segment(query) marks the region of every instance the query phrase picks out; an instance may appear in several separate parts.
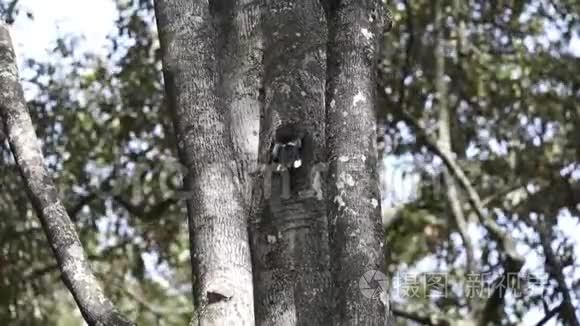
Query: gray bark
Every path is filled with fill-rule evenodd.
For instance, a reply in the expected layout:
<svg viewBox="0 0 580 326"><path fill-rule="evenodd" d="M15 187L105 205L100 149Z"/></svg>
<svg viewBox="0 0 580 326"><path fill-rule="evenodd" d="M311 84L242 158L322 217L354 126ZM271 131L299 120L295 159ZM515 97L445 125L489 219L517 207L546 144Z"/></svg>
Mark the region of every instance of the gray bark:
<svg viewBox="0 0 580 326"><path fill-rule="evenodd" d="M335 302L333 308L333 325L384 325L388 309L386 293L381 293L375 298L367 298L360 292L359 279L368 271L379 271L384 273L384 249L377 167L375 92L376 88L376 71L375 58L381 36L383 19L382 1L343 0L325 2L329 27L327 83L326 95L327 115L327 139L329 171L327 200L330 238L333 284Z"/></svg>
<svg viewBox="0 0 580 326"><path fill-rule="evenodd" d="M96 277L92 272L78 236L64 206L59 200L57 190L44 163L44 158L28 112L19 80L14 51L8 29L4 24L0 22L0 119L4 132L8 138L11 149L33 206L39 217L46 235L57 261L63 281L73 296L86 322L90 325L118 326L135 325L117 311L110 300L106 296Z"/></svg>
<svg viewBox="0 0 580 326"><path fill-rule="evenodd" d="M228 109L228 119L230 126L230 134L236 160L244 188L244 198L249 203L252 185L251 177L257 168L260 114L259 91L261 86L262 66L262 35L259 27L260 15L260 1L252 0L224 0L216 2L220 4L215 14L219 19L221 34L218 46L219 83L218 88L219 99L222 105Z"/></svg>
<svg viewBox="0 0 580 326"><path fill-rule="evenodd" d="M156 11L163 54L165 82L177 132L179 152L190 173L186 180L192 196L188 202L195 283L195 301L199 310L198 323L229 324L253 323L244 312L253 305L235 301L251 293L252 283L238 266L251 273L244 230L245 216L249 216L251 238L256 325L302 325L347 324L384 325L386 310L384 292L380 300L363 298L358 287L359 278L369 270L383 270L382 232L376 161L374 54L381 20L380 1L371 5L346 2L339 10L327 12L332 21L327 25L319 1L268 1L261 3L260 32L257 27L256 5L249 0L235 3L229 1L189 2L182 0L156 2ZM281 172L273 169L271 153L273 141L282 130L288 130L302 139L302 166ZM330 159L332 196L326 195L327 145L332 145ZM257 174L250 173L256 158L254 150L257 134L259 138ZM334 215L333 238L329 241L327 213ZM260 103L260 132L256 134L256 106ZM255 99L255 87L259 78L263 81L259 100ZM326 49L335 56L328 61L335 66L327 68ZM328 45L327 26L334 31ZM325 78L333 91L325 94ZM283 195L282 183L289 180L289 186ZM261 70L255 63L256 58L262 59ZM333 260L334 279L331 274L331 256ZM258 49L263 38L263 53ZM227 274L237 268L237 275ZM327 105L325 97L334 103Z"/></svg>
<svg viewBox="0 0 580 326"><path fill-rule="evenodd" d="M218 100L217 86L220 80L218 62L220 45L224 43L223 39L227 34L221 14L233 3L226 1L159 0L154 3L161 44L165 85L177 135L180 158L189 173L184 179L190 194L187 202L193 276L194 300L197 314L191 322L202 325L254 325L254 315L252 281L252 271L247 230L247 211L244 201L244 189L236 160L236 152L232 146L230 122L232 114L224 103Z"/></svg>
<svg viewBox="0 0 580 326"><path fill-rule="evenodd" d="M264 36L263 84L259 160L266 183L258 184L254 200L257 210L252 217L251 226L257 325L328 325L328 312L329 260L324 182L325 138L324 88L325 78L325 40L326 32L322 8L316 0L298 1L272 0L265 2L262 14L262 24ZM271 151L274 139L281 130L289 130L304 137L302 166L278 173L271 164ZM283 194L283 183L288 181L289 185Z"/></svg>

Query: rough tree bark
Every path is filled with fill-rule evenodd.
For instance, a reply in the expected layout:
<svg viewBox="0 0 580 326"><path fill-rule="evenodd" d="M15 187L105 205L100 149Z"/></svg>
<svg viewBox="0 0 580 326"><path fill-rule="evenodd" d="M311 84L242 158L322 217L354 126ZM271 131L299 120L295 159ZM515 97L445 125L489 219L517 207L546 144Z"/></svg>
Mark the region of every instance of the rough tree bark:
<svg viewBox="0 0 580 326"><path fill-rule="evenodd" d="M260 1L252 0L222 0L216 2L216 15L221 27L218 48L219 85L218 86L219 98L223 101L221 105L227 108L230 127L231 140L244 189L244 197L248 204L251 196L252 179L251 178L257 167L260 113L259 92L261 86L262 66L262 35L259 27L260 15Z"/></svg>
<svg viewBox="0 0 580 326"><path fill-rule="evenodd" d="M384 271L384 250L377 168L376 125L376 55L384 20L381 0L343 0L339 1L325 1L325 5L329 29L326 101L327 111L326 124L329 172L327 198L333 283L335 303L333 307L333 325L384 325L388 309L387 293L382 293L376 298L367 298L362 295L359 286L359 279L369 271ZM382 288L386 288L386 279L380 279Z"/></svg>
<svg viewBox="0 0 580 326"><path fill-rule="evenodd" d="M254 325L254 315L251 260L247 229L247 211L244 202L243 187L231 139L230 121L231 115L218 97L217 86L219 82L218 49L226 32L220 15L227 12L224 6L231 5L230 1L211 1L159 0L154 3L161 44L165 85L177 135L180 158L189 173L184 180L190 193L187 203L193 276L194 300L197 312L192 320L193 324L208 325Z"/></svg>
<svg viewBox="0 0 580 326"><path fill-rule="evenodd" d="M27 109L19 79L15 56L7 25L0 23L0 119L4 132L8 138L11 149L33 206L39 217L46 235L57 261L63 281L73 296L85 320L89 325L108 326L125 326L134 324L119 313L114 307L112 303L105 295L97 279L91 270L79 238L63 204L59 200L57 190L44 163L44 158Z"/></svg>
<svg viewBox="0 0 580 326"><path fill-rule="evenodd" d="M254 272L256 319L258 325L327 325L328 311L329 259L323 170L325 165L325 111L324 102L326 30L322 8L317 0L294 1L286 0L268 0L262 6L262 26L264 35L263 80L259 161L267 181L256 195L255 205L259 208L251 221L251 232ZM280 132L286 132L302 138L302 167L288 170L290 189L288 198L282 195L283 174L276 172L271 162L272 143Z"/></svg>
<svg viewBox="0 0 580 326"><path fill-rule="evenodd" d="M196 321L202 324L233 325L253 323L251 290L253 285L256 325L385 325L386 293L379 299L362 297L358 281L365 272L384 269L377 170L374 59L382 17L380 1L365 2L345 1L337 8L319 0L289 1L220 0L208 1L160 0L155 3L162 50L166 90L173 112L180 154L190 173L186 180L193 197L188 201L196 309L199 315ZM302 138L302 167L290 170L290 196L282 196L283 174L273 169L271 153L273 142L283 129ZM249 220L252 266L248 261L245 217ZM256 108L260 108L258 156L255 152ZM258 79L262 84L259 100L254 96ZM327 177L328 157L332 175ZM253 281L247 278L253 269ZM332 192L327 195L327 181ZM327 79L331 92L325 89ZM330 224L333 238L329 241ZM325 17L322 4L328 9ZM329 224L328 214L334 218Z"/></svg>

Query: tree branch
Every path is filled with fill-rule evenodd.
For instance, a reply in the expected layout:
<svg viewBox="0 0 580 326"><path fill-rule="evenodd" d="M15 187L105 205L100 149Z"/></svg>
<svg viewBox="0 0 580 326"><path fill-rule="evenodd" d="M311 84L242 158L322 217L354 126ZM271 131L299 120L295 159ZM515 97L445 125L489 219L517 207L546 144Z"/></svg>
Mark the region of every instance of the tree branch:
<svg viewBox="0 0 580 326"><path fill-rule="evenodd" d="M11 150L13 154L33 206L39 217L59 266L64 283L72 294L79 307L84 318L89 325L125 326L134 324L119 313L105 294L97 279L91 270L81 243L63 204L59 200L56 188L44 163L44 158L27 109L19 79L15 56L9 31L6 25L0 22L0 115L4 132L8 137Z"/></svg>
<svg viewBox="0 0 580 326"><path fill-rule="evenodd" d="M114 252L126 246L132 242L132 239L124 239L124 240L115 245L106 248L99 254L94 254L88 255L88 260L93 261L103 261L110 257ZM58 264L51 264L33 270L22 277L22 282L30 281L58 269Z"/></svg>
<svg viewBox="0 0 580 326"><path fill-rule="evenodd" d="M547 225L540 216L539 221L534 226L539 235L546 261L546 266L550 266L547 269L549 274L556 280L558 287L563 299L559 309L560 317L568 324L572 326L580 326L580 323L576 314L575 309L570 292L566 283L565 277L562 271L563 267L560 261L551 247L552 235L551 227Z"/></svg>
<svg viewBox="0 0 580 326"><path fill-rule="evenodd" d="M446 167L465 192L469 203L479 220L497 242L499 246L507 257L507 261L504 264L504 270L507 275L513 274L519 272L524 263L525 259L516 251L516 247L514 242L510 235L501 228L493 218L486 214L484 205L479 195L453 156L451 149L438 143L436 139L429 135L417 119L405 110L401 108L397 108L397 112L404 122L405 122L416 132L417 138L421 140L425 146L435 154L441 158ZM487 321L493 311L497 309L503 300L503 296L499 295L497 289L485 304L484 311L480 324L484 325ZM507 276L502 281L507 281Z"/></svg>
<svg viewBox="0 0 580 326"><path fill-rule="evenodd" d="M435 83L438 108L438 118L439 146L448 151L452 150L451 128L450 124L451 112L448 100L448 91L447 84L445 80L446 71L445 62L445 36L444 32L445 24L445 17L443 14L444 7L440 1L435 4L436 47L435 48ZM456 183L451 174L446 170L443 175L446 188L446 196L453 216L464 245L466 253L466 273L471 275L475 270L474 246L469 236L467 223L464 215L462 202L457 189Z"/></svg>
<svg viewBox="0 0 580 326"><path fill-rule="evenodd" d="M559 313L562 308L562 304L561 304L557 306L550 311L535 325L538 326L542 326L546 324L549 320Z"/></svg>
<svg viewBox="0 0 580 326"><path fill-rule="evenodd" d="M418 138L422 139L425 146L442 159L442 161L456 179L460 185L466 192L470 204L482 224L499 243L500 247L503 249L509 260L514 266L518 266L517 271L523 265L524 259L521 255L517 253L514 241L492 218L485 213L484 206L478 194L461 168L452 156L450 152L439 147L436 142L424 129L416 119L406 112L400 111L401 118L416 131Z"/></svg>

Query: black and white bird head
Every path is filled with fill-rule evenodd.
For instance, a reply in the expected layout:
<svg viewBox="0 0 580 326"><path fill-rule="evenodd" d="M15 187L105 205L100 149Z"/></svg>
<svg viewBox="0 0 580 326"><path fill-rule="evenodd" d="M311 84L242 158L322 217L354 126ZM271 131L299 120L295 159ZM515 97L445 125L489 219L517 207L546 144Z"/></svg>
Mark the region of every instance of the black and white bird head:
<svg viewBox="0 0 580 326"><path fill-rule="evenodd" d="M277 164L277 170L287 169L294 168L299 168L302 164L302 155L301 151L302 147L302 142L300 138L285 142L275 142L272 151L272 161Z"/></svg>

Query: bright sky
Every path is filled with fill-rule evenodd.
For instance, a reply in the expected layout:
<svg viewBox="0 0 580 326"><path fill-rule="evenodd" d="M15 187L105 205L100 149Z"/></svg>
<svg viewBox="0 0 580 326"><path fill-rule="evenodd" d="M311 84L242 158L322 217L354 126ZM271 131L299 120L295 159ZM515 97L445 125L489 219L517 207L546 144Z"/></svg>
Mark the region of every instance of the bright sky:
<svg viewBox="0 0 580 326"><path fill-rule="evenodd" d="M33 58L40 59L45 57L48 50L54 48L56 38L70 34L83 37L79 49L105 54L106 36L115 30L114 22L117 14L114 1L106 0L19 0L22 12L31 11L35 18L31 21L23 16L18 18L12 30L12 36L19 60L19 66L23 68L22 59Z"/></svg>
<svg viewBox="0 0 580 326"><path fill-rule="evenodd" d="M23 12L29 11L33 13L35 19L31 21L22 16L18 18L12 29L12 36L16 49L20 68L24 67L23 63L25 59L33 58L39 60L46 59L48 50L54 48L56 37L70 35L81 37L81 42L78 50L106 55L107 35L115 31L114 21L118 15L113 1L105 0L19 0ZM529 325L541 318L542 313L528 313L520 325ZM576 39L571 47L576 53L580 52L580 43ZM553 321L546 325L556 325Z"/></svg>

